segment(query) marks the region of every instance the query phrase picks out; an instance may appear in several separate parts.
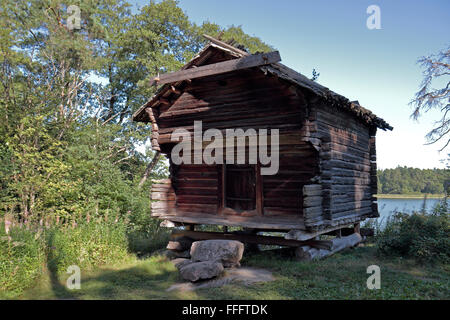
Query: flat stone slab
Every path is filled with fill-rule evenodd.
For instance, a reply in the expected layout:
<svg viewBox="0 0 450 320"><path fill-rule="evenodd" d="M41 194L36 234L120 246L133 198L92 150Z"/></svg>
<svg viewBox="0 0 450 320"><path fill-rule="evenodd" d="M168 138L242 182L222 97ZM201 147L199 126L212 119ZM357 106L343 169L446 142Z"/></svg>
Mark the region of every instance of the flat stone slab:
<svg viewBox="0 0 450 320"><path fill-rule="evenodd" d="M166 291L171 291L175 290L184 291L192 291L197 289L208 288L220 287L225 285L234 283L238 284L242 284L248 286L258 283L267 282L275 280L275 279L270 271L262 269L247 267L242 267L240 268L225 269L224 273L220 276L216 278L209 280L200 281L196 283L188 282L175 284L169 287Z"/></svg>
<svg viewBox="0 0 450 320"><path fill-rule="evenodd" d="M238 266L243 254L244 250L244 246L241 242L234 240L206 240L202 241L197 241L193 243L190 250L191 260L194 261L217 261L222 263L224 267L233 267Z"/></svg>
<svg viewBox="0 0 450 320"><path fill-rule="evenodd" d="M208 279L216 277L222 273L224 269L223 265L219 262L213 261L204 261L200 262L181 262L182 266L178 268L180 273L183 279L188 280L193 282L204 279Z"/></svg>

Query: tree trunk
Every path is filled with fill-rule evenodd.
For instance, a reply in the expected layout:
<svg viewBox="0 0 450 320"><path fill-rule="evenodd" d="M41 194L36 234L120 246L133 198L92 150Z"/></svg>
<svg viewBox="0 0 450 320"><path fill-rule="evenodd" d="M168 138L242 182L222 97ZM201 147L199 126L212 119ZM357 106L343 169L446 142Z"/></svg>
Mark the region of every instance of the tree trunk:
<svg viewBox="0 0 450 320"><path fill-rule="evenodd" d="M140 189L147 179L151 172L154 168L158 162L160 156L160 152L158 151L157 150L152 160L148 165L141 180L140 181L138 187Z"/></svg>

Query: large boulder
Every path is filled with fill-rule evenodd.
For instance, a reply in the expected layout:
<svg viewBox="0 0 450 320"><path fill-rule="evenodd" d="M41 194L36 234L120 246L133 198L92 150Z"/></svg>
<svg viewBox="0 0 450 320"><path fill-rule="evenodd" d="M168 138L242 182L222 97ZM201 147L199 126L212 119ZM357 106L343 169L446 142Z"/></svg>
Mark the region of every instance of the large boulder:
<svg viewBox="0 0 450 320"><path fill-rule="evenodd" d="M174 266L179 270L181 270L181 269L189 264L194 263L190 260L185 258L177 258L173 260L171 260L171 261Z"/></svg>
<svg viewBox="0 0 450 320"><path fill-rule="evenodd" d="M187 263L179 269L181 275L183 279L188 280L194 282L203 279L210 279L215 277L221 274L224 270L223 266L220 262L212 261L205 261L201 262Z"/></svg>
<svg viewBox="0 0 450 320"><path fill-rule="evenodd" d="M231 267L238 266L243 254L244 250L244 246L241 242L233 240L206 240L204 241L197 241L192 244L190 252L191 260L195 262L198 261L216 261L221 263L225 267Z"/></svg>
<svg viewBox="0 0 450 320"><path fill-rule="evenodd" d="M180 251L173 250L169 250L167 251L171 251L174 257L179 258L190 258L190 250Z"/></svg>

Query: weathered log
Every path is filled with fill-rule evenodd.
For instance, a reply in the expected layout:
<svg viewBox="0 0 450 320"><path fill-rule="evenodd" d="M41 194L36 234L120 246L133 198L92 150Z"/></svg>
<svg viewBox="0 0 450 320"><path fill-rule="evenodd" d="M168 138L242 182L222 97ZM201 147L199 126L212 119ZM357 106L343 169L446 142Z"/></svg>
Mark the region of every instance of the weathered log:
<svg viewBox="0 0 450 320"><path fill-rule="evenodd" d="M312 232L308 232L304 230L297 230L295 229L291 230L287 233L286 234L284 238L287 239L293 240L304 241L315 238L316 237L321 234L334 231L339 229L343 227L341 226L337 227L332 227L324 229L324 230Z"/></svg>
<svg viewBox="0 0 450 320"><path fill-rule="evenodd" d="M173 222L169 220L163 220L160 224L161 227L169 228L173 228L179 226L180 224Z"/></svg>
<svg viewBox="0 0 450 320"><path fill-rule="evenodd" d="M320 259L331 255L346 248L353 247L362 241L361 235L357 233L353 233L353 234L345 237L337 238L331 240L331 246L329 250L325 249L319 249L309 246L304 246L297 248L295 252L296 256L299 260L307 261Z"/></svg>
<svg viewBox="0 0 450 320"><path fill-rule="evenodd" d="M322 202L322 196L304 196L303 201L303 207L310 207L321 206Z"/></svg>
<svg viewBox="0 0 450 320"><path fill-rule="evenodd" d="M175 201L159 201L157 202L152 202L151 204L151 208L154 209L161 209L174 208L175 206Z"/></svg>
<svg viewBox="0 0 450 320"><path fill-rule="evenodd" d="M162 192L152 192L151 195L151 200L175 200L175 195L174 193Z"/></svg>
<svg viewBox="0 0 450 320"><path fill-rule="evenodd" d="M279 61L281 60L278 50L273 52L250 55L239 59L230 60L206 65L200 67L187 69L166 74L159 76L159 78L155 78L152 84L155 82L161 84L172 83L188 79L192 79L214 75L262 65Z"/></svg>
<svg viewBox="0 0 450 320"><path fill-rule="evenodd" d="M321 216L323 212L323 208L322 206L319 206L315 207L308 207L303 209L303 211L305 218L309 218Z"/></svg>
<svg viewBox="0 0 450 320"><path fill-rule="evenodd" d="M323 234L330 235L336 235L336 232L340 230L341 236L347 236L352 234L355 233L355 229L353 228L344 228L333 231L331 231ZM369 237L374 236L374 229L372 228L360 228L360 232L359 232L362 237Z"/></svg>
<svg viewBox="0 0 450 320"><path fill-rule="evenodd" d="M314 246L315 241L306 241L289 240L281 237L271 236L264 236L252 234L232 233L206 232L194 231L178 230L174 230L170 237L174 239L181 236L185 236L197 240L209 240L216 239L231 240L235 240L240 241L244 243L257 244L272 245L276 245L294 247L298 247L302 245L313 244Z"/></svg>
<svg viewBox="0 0 450 320"><path fill-rule="evenodd" d="M353 163L337 159L334 159L330 160L322 161L322 169L325 170L330 170L335 168L337 169L342 168L346 169L359 171L370 172L371 167L367 164L363 164Z"/></svg>

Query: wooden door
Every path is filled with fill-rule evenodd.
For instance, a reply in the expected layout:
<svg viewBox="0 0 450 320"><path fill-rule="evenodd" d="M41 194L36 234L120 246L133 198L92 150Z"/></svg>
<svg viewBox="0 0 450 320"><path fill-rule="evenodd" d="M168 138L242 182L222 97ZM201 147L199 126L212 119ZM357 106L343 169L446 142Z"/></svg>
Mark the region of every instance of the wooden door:
<svg viewBox="0 0 450 320"><path fill-rule="evenodd" d="M223 165L223 178L224 182L223 191L223 209L222 213L228 214L247 215L256 215L257 201L257 170L256 165Z"/></svg>

